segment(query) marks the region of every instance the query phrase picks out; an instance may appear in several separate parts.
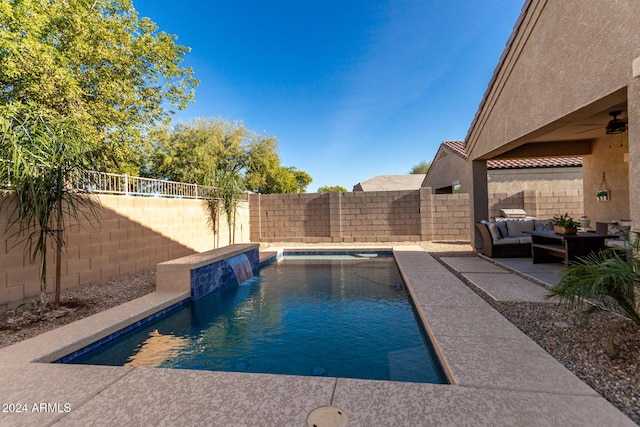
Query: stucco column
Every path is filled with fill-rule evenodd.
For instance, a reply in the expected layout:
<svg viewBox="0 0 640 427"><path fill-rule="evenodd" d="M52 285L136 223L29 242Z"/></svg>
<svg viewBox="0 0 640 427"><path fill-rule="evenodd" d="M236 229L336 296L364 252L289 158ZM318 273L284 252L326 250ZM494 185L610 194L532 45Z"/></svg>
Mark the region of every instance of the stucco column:
<svg viewBox="0 0 640 427"><path fill-rule="evenodd" d="M472 247L477 248L481 247L482 239L478 231L476 230L475 223L483 220L488 220L489 215L488 208L488 192L487 169L486 160L473 160L472 163L470 197L470 216L471 222L470 227L471 233L471 241Z"/></svg>
<svg viewBox="0 0 640 427"><path fill-rule="evenodd" d="M629 190L631 218L633 225L633 230L640 231L640 57L634 60L632 66L632 78L628 86L628 100L627 104L628 110L628 121L629 163Z"/></svg>

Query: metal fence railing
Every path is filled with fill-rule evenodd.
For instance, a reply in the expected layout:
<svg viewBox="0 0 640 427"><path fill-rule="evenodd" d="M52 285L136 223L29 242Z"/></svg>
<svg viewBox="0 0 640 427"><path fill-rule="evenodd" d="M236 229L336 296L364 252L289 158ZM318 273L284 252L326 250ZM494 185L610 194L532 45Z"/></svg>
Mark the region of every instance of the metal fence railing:
<svg viewBox="0 0 640 427"><path fill-rule="evenodd" d="M80 178L74 184L75 188L83 189L94 193L107 194L115 194L137 196L180 198L200 199L208 197L214 193L215 189L211 187L194 184L139 177L101 172L89 171L85 171Z"/></svg>
<svg viewBox="0 0 640 427"><path fill-rule="evenodd" d="M75 188L99 194L104 194L153 197L195 199L203 199L215 196L215 188L207 186L156 179L93 171L84 171L80 176L72 180L71 185ZM10 188L11 184L11 175L7 174L7 182L0 183L0 187ZM0 159L0 163L5 162Z"/></svg>

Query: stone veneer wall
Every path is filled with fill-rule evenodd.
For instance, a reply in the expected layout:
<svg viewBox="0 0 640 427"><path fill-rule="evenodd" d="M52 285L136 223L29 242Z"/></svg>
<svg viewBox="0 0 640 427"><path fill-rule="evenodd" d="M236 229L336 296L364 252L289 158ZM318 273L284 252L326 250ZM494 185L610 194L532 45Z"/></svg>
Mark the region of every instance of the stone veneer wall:
<svg viewBox="0 0 640 427"><path fill-rule="evenodd" d="M92 225L86 221L69 229L68 244L62 263L62 291L153 268L160 262L212 249L217 245L224 246L228 241L227 225L224 221L220 228L220 237L214 243L214 236L207 222L207 215L200 200L153 198L104 195L98 198L103 207L101 221ZM11 230L4 235L0 249L0 311L14 307L39 294L39 260L32 265L24 254L24 245L16 245ZM246 202L240 206L236 227L236 242L248 242L249 236L248 209ZM55 276L55 254L50 250L48 264L48 290L53 292ZM0 210L0 230L5 231L13 201L8 200Z"/></svg>

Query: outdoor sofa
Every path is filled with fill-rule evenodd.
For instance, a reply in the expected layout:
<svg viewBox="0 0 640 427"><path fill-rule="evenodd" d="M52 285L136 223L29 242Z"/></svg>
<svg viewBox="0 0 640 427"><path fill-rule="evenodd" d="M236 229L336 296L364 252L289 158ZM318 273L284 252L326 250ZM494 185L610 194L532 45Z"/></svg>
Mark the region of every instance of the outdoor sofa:
<svg viewBox="0 0 640 427"><path fill-rule="evenodd" d="M516 258L531 257L531 236L524 233L524 231L540 231L553 230L554 221L549 219L542 220L534 219L502 219L494 222L484 221L475 224L482 237L482 247L479 251L484 255L493 258Z"/></svg>
<svg viewBox="0 0 640 427"><path fill-rule="evenodd" d="M628 248L629 240L631 229L631 220L617 220L619 221L605 222L596 222L596 233L601 234L605 234L612 237L605 240L605 245L610 248L621 249Z"/></svg>

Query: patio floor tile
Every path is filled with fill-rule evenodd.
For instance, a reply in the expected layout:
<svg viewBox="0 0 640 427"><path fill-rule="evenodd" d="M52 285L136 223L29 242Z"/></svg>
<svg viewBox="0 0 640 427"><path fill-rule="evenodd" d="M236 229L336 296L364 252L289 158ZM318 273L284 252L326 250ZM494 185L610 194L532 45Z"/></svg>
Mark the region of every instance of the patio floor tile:
<svg viewBox="0 0 640 427"><path fill-rule="evenodd" d="M458 272L463 273L497 273L508 274L508 271L486 260L474 256L472 257L443 257L440 259Z"/></svg>
<svg viewBox="0 0 640 427"><path fill-rule="evenodd" d="M309 413L317 407L329 405L336 379L330 378L225 373L219 372L139 368L64 418L64 425L75 426L87 426L87 420L108 420L109 425L184 425L239 426L259 425L270 426L304 426Z"/></svg>
<svg viewBox="0 0 640 427"><path fill-rule="evenodd" d="M27 405L27 411L22 413L0 413L0 426L43 426L69 414L64 411L64 404L69 404L70 413L77 411L84 402L93 398L112 384L131 372L133 368L100 366L48 364L31 363L27 364L16 364L11 363L0 366L0 376L2 383L0 390L0 403L18 403ZM55 410L34 411L33 404L59 404Z"/></svg>
<svg viewBox="0 0 640 427"><path fill-rule="evenodd" d="M569 371L534 342L524 336L513 339L498 337L481 336L475 337L454 335L456 336L438 336L437 342L449 365L458 385L471 387L543 392L557 394L596 395L596 392Z"/></svg>
<svg viewBox="0 0 640 427"><path fill-rule="evenodd" d="M632 422L609 404L606 400L598 396L579 396L546 394L506 390L496 390L454 386L436 386L424 384L366 381L351 379L339 379L332 405L343 408L349 418L349 426L459 426L463 425L490 426L560 425L565 426L606 425L634 426Z"/></svg>
<svg viewBox="0 0 640 427"><path fill-rule="evenodd" d="M524 334L504 317L483 301L484 305L477 304L471 311L470 306L460 305L431 305L421 306L430 328L437 340L439 336L479 337L489 337L493 338L497 337L510 338L527 338Z"/></svg>
<svg viewBox="0 0 640 427"><path fill-rule="evenodd" d="M473 273L464 273L463 276L484 291L495 300L500 301L550 302L554 300L547 300L543 297L547 294L548 290L543 287L515 274Z"/></svg>

